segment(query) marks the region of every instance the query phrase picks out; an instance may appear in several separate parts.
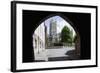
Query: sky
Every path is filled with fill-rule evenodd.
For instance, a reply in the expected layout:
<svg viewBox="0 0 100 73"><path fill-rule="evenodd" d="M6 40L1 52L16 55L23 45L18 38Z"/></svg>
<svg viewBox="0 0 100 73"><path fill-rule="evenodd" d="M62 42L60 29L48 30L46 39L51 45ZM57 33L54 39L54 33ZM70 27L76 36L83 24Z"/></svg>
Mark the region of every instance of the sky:
<svg viewBox="0 0 100 73"><path fill-rule="evenodd" d="M59 16L55 16L50 18L49 18L43 22L42 25L45 21L45 25L47 26L47 33L49 33L50 26L50 22L52 19L56 21L57 23L57 33L60 33L64 26L66 26L71 30L73 31L73 37L76 33L73 28L69 23Z"/></svg>

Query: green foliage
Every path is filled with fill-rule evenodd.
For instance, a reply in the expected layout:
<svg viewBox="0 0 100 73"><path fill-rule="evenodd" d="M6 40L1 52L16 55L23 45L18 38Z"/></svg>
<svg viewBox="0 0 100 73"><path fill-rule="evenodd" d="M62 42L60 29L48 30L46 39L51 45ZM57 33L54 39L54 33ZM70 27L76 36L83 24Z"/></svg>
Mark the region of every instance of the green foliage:
<svg viewBox="0 0 100 73"><path fill-rule="evenodd" d="M72 43L73 41L73 34L72 30L71 30L66 26L65 25L61 32L61 42L66 43Z"/></svg>

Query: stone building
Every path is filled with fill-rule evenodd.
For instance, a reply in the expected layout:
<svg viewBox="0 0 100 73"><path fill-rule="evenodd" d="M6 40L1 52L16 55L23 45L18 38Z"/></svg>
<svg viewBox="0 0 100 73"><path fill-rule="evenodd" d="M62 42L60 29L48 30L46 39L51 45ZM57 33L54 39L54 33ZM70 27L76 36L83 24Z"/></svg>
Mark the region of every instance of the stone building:
<svg viewBox="0 0 100 73"><path fill-rule="evenodd" d="M53 45L57 40L57 24L55 20L51 20L50 23L50 29L49 36L49 40L50 46L54 46Z"/></svg>
<svg viewBox="0 0 100 73"><path fill-rule="evenodd" d="M35 31L33 35L33 47L35 58L36 62L38 60L45 60L46 61L47 60L45 46L45 27L43 22L42 25L41 23Z"/></svg>

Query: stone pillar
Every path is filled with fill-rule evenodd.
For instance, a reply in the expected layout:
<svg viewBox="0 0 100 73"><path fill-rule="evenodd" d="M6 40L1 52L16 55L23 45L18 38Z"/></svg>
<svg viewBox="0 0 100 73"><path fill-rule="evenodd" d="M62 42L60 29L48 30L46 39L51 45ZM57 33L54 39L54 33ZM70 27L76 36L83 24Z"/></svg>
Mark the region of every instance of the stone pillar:
<svg viewBox="0 0 100 73"><path fill-rule="evenodd" d="M77 34L75 42L75 51L77 56L80 56L80 38L79 34Z"/></svg>

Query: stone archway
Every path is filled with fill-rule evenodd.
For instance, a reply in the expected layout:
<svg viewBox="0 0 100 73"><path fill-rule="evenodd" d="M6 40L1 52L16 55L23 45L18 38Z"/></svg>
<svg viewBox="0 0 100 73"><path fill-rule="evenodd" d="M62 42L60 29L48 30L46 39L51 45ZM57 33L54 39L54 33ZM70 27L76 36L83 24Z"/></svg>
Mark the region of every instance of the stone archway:
<svg viewBox="0 0 100 73"><path fill-rule="evenodd" d="M71 25L70 26L73 28L76 34L76 37L75 37L75 51L74 51L74 54L73 54L74 56L78 56L78 57L80 56L80 36L78 30L75 28L74 24L68 18L61 14L53 14L49 16L42 20L42 21L36 29L33 35L33 47L34 47L35 60L44 60L44 61L47 61L48 60L48 57L45 54L46 51L45 50L47 48L48 44L52 45L50 43L47 43L47 37L48 35L45 34L47 33L47 27L45 21L53 17L58 16L60 17ZM54 35L54 33L53 33L55 31L56 28L54 28L55 26L53 25L54 30L52 30L53 31L52 34L53 36L49 36L52 37L52 38L50 39L51 42L54 42L54 39L55 37L53 37L58 35ZM43 53L39 55L39 53ZM36 46L37 45L37 48L35 48ZM52 38L53 38L53 41L52 41ZM37 42L35 42L37 40ZM43 29L41 30L41 29ZM39 43L37 44L37 43ZM49 28L50 29L50 28ZM36 43L36 44L35 43ZM35 47L34 47L35 46ZM73 59L73 58L72 59ZM79 59L79 58L78 59Z"/></svg>

